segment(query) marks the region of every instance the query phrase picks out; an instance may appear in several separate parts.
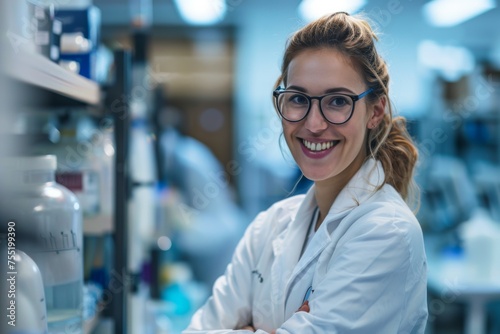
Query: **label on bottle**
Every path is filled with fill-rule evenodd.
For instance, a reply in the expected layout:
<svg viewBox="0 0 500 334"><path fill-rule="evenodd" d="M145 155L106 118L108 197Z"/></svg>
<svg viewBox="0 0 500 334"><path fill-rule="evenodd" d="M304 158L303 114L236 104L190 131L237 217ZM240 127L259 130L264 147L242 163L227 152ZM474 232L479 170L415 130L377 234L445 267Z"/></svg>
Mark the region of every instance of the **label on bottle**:
<svg viewBox="0 0 500 334"><path fill-rule="evenodd" d="M81 192L83 191L83 173L81 172L57 172L56 175L56 182L64 186L74 193Z"/></svg>
<svg viewBox="0 0 500 334"><path fill-rule="evenodd" d="M56 182L64 186L74 193L78 199L84 215L89 216L97 214L100 210L100 197L99 176L97 172L93 170L85 170L81 171L56 171Z"/></svg>

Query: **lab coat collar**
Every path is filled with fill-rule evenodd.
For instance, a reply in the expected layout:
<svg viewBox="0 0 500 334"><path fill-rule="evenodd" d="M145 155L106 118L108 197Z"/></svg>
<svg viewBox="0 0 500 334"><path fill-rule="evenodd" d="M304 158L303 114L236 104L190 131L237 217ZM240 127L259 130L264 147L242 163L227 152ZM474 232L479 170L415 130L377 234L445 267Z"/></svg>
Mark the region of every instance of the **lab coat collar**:
<svg viewBox="0 0 500 334"><path fill-rule="evenodd" d="M314 211L317 206L315 198L315 189L314 185L309 189L296 214L288 228L283 231L273 243L274 254L278 259L272 275L275 279L273 288L283 291L284 295L280 296L280 304L284 306L286 296L294 280L321 252L330 242L332 233L343 218L353 209L365 201L374 194L376 190L384 181L384 172L381 163L372 159L368 159L340 192L330 209L323 223L318 230L311 243L300 259L300 255ZM283 283L287 284L284 290L280 289Z"/></svg>
<svg viewBox="0 0 500 334"><path fill-rule="evenodd" d="M370 158L364 163L343 189L342 189L332 205L324 221L323 225L327 225L338 220L339 216L345 215L353 209L371 197L376 192L377 188L383 184L385 178L385 174L381 162ZM311 215L314 209L317 205L315 198L315 185L312 185L297 212L295 221L307 215ZM328 232L331 234L334 228L328 227Z"/></svg>
<svg viewBox="0 0 500 334"><path fill-rule="evenodd" d="M339 218L347 215L350 211L364 202L375 193L376 189L383 183L385 176L381 162L369 158L361 167L339 194L330 209L322 225L327 226L330 235L335 227L328 227L332 223L338 222ZM309 227L312 216L317 204L315 198L315 186L313 185L309 190L294 216L282 216L278 220L291 219L292 221L288 227L274 240L273 245L274 255L278 256L283 253L283 249L286 249L286 263L292 267L296 264L300 256L302 246Z"/></svg>
<svg viewBox="0 0 500 334"><path fill-rule="evenodd" d="M371 158L366 161L339 194L332 205L324 221L330 235L336 226L327 226L338 220L339 215L346 214L374 195L378 187L382 185L385 178L385 174L381 162ZM314 184L310 190L310 191L314 191Z"/></svg>
<svg viewBox="0 0 500 334"><path fill-rule="evenodd" d="M330 242L332 233L340 223L343 218L353 209L361 204L374 194L378 186L382 184L384 180L384 172L381 163L372 159L368 159L340 192L331 207L322 224L316 233L311 243L295 268L292 276L296 275L307 266L326 246ZM311 206L313 210L316 205L314 194L315 190L313 185L309 191L305 199L303 204L299 209L297 217L301 217L306 214L311 214ZM300 209L304 209L303 215Z"/></svg>
<svg viewBox="0 0 500 334"><path fill-rule="evenodd" d="M310 188L300 206L295 217L291 217L292 221L287 229L280 234L273 244L275 256L282 256L282 261L276 261L283 264L280 274L272 277L279 277L280 283L286 282L285 294L293 283L294 279L311 263L331 241L331 235L342 219L353 209L365 201L374 194L378 186L382 184L384 180L384 171L381 163L373 159L368 159L340 192L330 209L323 223L316 233L313 240L300 259L300 255L302 247L314 210L317 206L315 196L315 189L314 185Z"/></svg>

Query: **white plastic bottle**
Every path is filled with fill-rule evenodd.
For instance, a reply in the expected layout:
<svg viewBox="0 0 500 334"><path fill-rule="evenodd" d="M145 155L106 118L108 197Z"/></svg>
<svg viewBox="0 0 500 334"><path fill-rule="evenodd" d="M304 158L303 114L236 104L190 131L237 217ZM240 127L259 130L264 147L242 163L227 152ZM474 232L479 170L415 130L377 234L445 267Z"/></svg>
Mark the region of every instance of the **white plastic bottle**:
<svg viewBox="0 0 500 334"><path fill-rule="evenodd" d="M47 143L31 147L29 151L31 155L55 155L57 159L56 181L68 189L75 194L79 202L84 218L97 216L101 210L101 187L100 189L102 164L96 157L94 150L95 145L92 140L88 135L89 131L83 129L88 129L88 120L80 114L75 113L69 115L65 120L60 122L58 126L60 133L60 137L57 143Z"/></svg>
<svg viewBox="0 0 500 334"><path fill-rule="evenodd" d="M465 264L467 271L469 283L492 284L496 285L500 284L500 228L485 209L480 208L475 211L470 219L462 224L460 228L460 234L464 246L465 256Z"/></svg>
<svg viewBox="0 0 500 334"><path fill-rule="evenodd" d="M8 158L0 162L0 173L7 175L6 179L9 196L5 196L6 206L9 210L8 214L16 224L18 235L16 247L23 250L35 261L41 272L43 281L49 333L82 333L83 299L83 274L82 213L79 202L74 194L66 188L55 182L55 173L57 164L56 157L52 155L44 156Z"/></svg>
<svg viewBox="0 0 500 334"><path fill-rule="evenodd" d="M100 168L92 153L92 145L90 141L78 141L76 137L76 129L70 125L61 129L61 138L59 143L54 147L53 154L56 155L58 163L56 175L57 182L63 185L74 193L77 197L82 209L83 215L86 217L97 215L100 210L100 192L99 183L100 185L99 172Z"/></svg>
<svg viewBox="0 0 500 334"><path fill-rule="evenodd" d="M0 303L2 310L6 310L6 318L0 321L0 332L8 334L18 334L22 333L43 334L47 334L47 320L44 291L42 277L39 269L35 262L25 253L15 246L15 222L8 222L9 229L14 232L8 233L9 238L4 234L0 234L0 254L2 259L8 259L9 262L5 261L6 266L1 268L0 274L2 291L0 295ZM3 289L3 284L7 285Z"/></svg>

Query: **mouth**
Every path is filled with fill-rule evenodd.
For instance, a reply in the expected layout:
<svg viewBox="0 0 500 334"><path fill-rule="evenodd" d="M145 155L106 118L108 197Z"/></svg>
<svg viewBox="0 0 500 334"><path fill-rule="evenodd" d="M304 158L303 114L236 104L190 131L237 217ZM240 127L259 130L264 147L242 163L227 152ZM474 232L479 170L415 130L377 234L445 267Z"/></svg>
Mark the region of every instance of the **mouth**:
<svg viewBox="0 0 500 334"><path fill-rule="evenodd" d="M304 139L300 139L303 145L308 151L313 152L319 152L328 151L337 145L340 141L331 141L319 142L315 143Z"/></svg>

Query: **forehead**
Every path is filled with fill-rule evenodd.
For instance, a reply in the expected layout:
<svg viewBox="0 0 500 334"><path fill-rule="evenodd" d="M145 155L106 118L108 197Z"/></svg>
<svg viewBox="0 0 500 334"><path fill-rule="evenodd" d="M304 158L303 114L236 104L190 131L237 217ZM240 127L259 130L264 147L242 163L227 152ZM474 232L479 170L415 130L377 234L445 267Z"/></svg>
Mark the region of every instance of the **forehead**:
<svg viewBox="0 0 500 334"><path fill-rule="evenodd" d="M315 90L322 90L339 87L344 87L353 90L363 89L364 85L364 81L358 69L353 62L338 50L330 48L324 48L320 49L309 49L301 52L290 62L287 75L288 79L287 86L292 85L296 85L312 91Z"/></svg>

